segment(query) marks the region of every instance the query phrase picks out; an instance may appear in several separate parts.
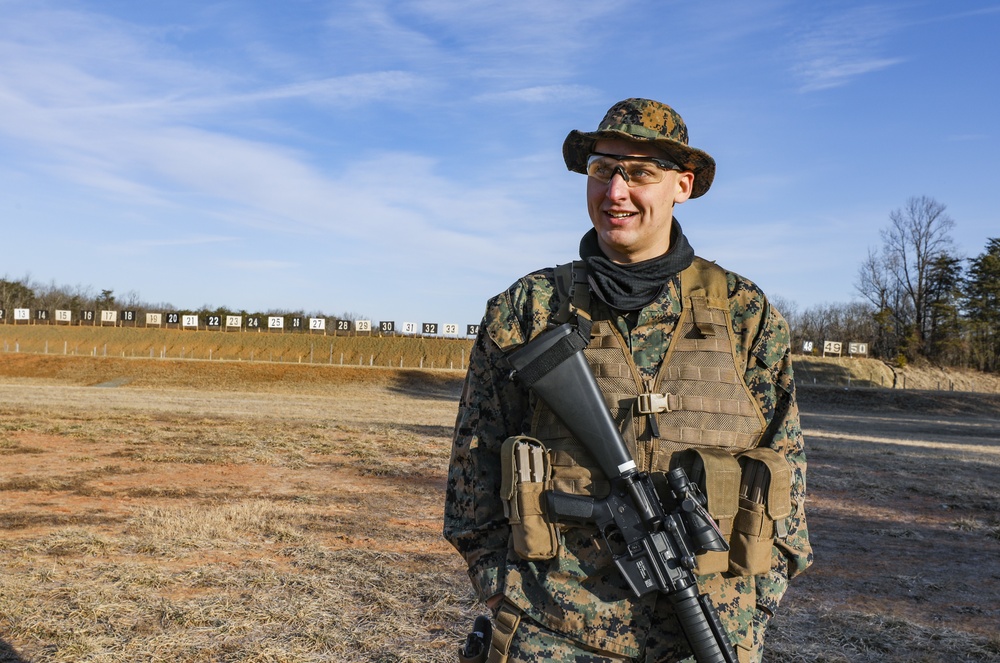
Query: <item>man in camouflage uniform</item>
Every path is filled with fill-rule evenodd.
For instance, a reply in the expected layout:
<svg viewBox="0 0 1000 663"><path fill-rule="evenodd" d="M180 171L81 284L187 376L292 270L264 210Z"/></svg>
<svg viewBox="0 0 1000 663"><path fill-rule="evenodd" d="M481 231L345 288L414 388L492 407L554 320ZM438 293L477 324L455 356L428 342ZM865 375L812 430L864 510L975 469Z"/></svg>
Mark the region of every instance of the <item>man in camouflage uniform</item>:
<svg viewBox="0 0 1000 663"><path fill-rule="evenodd" d="M787 494L771 498L788 504L766 542L764 567L747 573L731 563L726 571L699 574L699 590L710 595L742 663L761 660L764 631L791 579L812 562L804 512L806 464L793 384L787 325L755 283L696 258L673 214L673 206L704 194L712 183L716 164L709 155L688 145L687 129L679 115L664 103L632 98L612 106L596 132L571 132L562 147L568 169L587 175L588 210L594 227L583 237L577 291L559 286L556 268L529 274L489 301L470 363L455 430L445 509L444 535L466 559L475 592L495 613L494 661L610 661L693 661L668 600L655 592L636 599L618 573L609 551L595 542L594 528L553 524L554 550L527 555L512 537L508 486L503 485L501 447L510 436L531 435L541 440L552 467L546 470L545 487L599 497L607 495L607 480L534 394L516 382L505 356L578 309L583 300L595 325L586 360L600 377L617 371L625 380L599 382L609 404L625 403L613 412L641 472L666 471L681 450L690 447L729 457L769 449L785 464ZM682 350L688 336L723 338L716 354ZM708 293L681 283L694 267L716 274ZM673 407L637 411L640 394L662 389L665 384L677 393L653 394ZM686 398L679 393L706 385L712 395L729 388L735 396ZM721 356L721 368L686 365Z"/></svg>

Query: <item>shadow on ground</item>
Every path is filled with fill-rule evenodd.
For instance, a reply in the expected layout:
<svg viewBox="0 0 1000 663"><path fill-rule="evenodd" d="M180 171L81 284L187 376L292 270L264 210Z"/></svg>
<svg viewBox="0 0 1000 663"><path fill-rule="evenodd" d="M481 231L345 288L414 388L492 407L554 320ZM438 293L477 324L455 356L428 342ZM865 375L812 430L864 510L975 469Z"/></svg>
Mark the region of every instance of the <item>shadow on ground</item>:
<svg viewBox="0 0 1000 663"><path fill-rule="evenodd" d="M11 645L0 638L0 663L28 663L27 659L23 658Z"/></svg>
<svg viewBox="0 0 1000 663"><path fill-rule="evenodd" d="M457 402L461 394L464 380L464 376L458 373L442 374L421 370L400 370L395 376L394 384L390 385L390 390L405 396Z"/></svg>
<svg viewBox="0 0 1000 663"><path fill-rule="evenodd" d="M873 375L867 379L861 378L857 375L852 373L851 367L829 363L809 362L804 360L795 365L795 372L796 382L800 385L814 385L866 387L893 387L892 381L885 383L885 377L881 375L877 376Z"/></svg>
<svg viewBox="0 0 1000 663"><path fill-rule="evenodd" d="M816 411L885 411L902 412L922 415L953 416L965 414L990 417L1000 417L1000 394L969 392L944 392L936 391L862 388L846 388L800 384L797 389L797 397L801 410L806 413Z"/></svg>

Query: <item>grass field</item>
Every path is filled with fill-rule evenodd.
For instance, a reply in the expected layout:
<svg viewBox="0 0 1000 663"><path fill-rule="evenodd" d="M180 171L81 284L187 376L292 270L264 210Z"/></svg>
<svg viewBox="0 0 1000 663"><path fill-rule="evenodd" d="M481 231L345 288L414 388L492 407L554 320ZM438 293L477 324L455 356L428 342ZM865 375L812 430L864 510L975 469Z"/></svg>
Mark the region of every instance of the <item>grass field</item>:
<svg viewBox="0 0 1000 663"><path fill-rule="evenodd" d="M0 661L125 663L134 661L447 662L477 612L461 560L440 537L444 481L462 372L290 364L0 354ZM818 561L792 585L769 634L768 663L1000 661L1000 567L1000 397L972 394L804 388L801 393L810 463L810 522Z"/></svg>

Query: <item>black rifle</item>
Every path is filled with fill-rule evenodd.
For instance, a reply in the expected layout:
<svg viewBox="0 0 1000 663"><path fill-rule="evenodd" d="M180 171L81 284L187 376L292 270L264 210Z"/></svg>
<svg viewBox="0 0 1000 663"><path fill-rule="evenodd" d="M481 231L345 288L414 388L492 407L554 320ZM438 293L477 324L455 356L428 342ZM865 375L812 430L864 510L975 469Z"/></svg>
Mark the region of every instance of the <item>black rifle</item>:
<svg viewBox="0 0 1000 663"><path fill-rule="evenodd" d="M549 491L547 498L548 515L558 520L595 523L604 538L619 570L637 598L655 590L667 595L698 663L737 663L736 653L709 597L698 593L695 554L702 550L727 551L729 546L704 507L705 498L680 467L665 475L639 472L610 413L582 351L589 340L570 322L545 332L508 356L516 378L535 392L563 422L578 441L584 444L612 483L609 497L600 499Z"/></svg>

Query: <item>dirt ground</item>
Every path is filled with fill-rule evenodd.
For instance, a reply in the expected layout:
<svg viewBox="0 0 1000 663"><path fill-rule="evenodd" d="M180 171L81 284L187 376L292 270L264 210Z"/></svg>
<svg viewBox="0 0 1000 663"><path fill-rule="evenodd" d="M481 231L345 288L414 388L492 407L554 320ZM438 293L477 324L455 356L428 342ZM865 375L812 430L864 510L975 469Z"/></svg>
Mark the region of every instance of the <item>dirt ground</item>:
<svg viewBox="0 0 1000 663"><path fill-rule="evenodd" d="M120 379L122 366L92 364L76 374L63 365L36 378L0 361L0 661L447 661L475 610L459 558L440 537L444 477L461 376L453 372L333 371L318 380L315 371L255 381L235 369L219 369L212 388L195 388L173 367L158 388L151 371L132 371L143 379ZM808 517L817 563L793 583L769 634L767 661L999 661L1000 650L1000 395L829 389L811 387L799 391L809 459ZM242 605L268 604L267 615L243 613ZM379 574L361 572L374 559Z"/></svg>
<svg viewBox="0 0 1000 663"><path fill-rule="evenodd" d="M289 661L446 661L473 615L472 597L459 559L440 536L444 481L460 383L457 373L340 370L324 372L276 367L267 380L255 380L261 366L221 368L209 388L196 388L184 377L198 368L169 366L157 388L154 365L144 374L145 387L115 377L121 365L114 363L30 379L17 367L1 366L0 393L0 661Z"/></svg>
<svg viewBox="0 0 1000 663"><path fill-rule="evenodd" d="M816 558L815 565L793 583L775 623L768 660L879 661L1000 661L1000 486L1000 396L991 394L802 388L799 397L809 460L807 513Z"/></svg>

